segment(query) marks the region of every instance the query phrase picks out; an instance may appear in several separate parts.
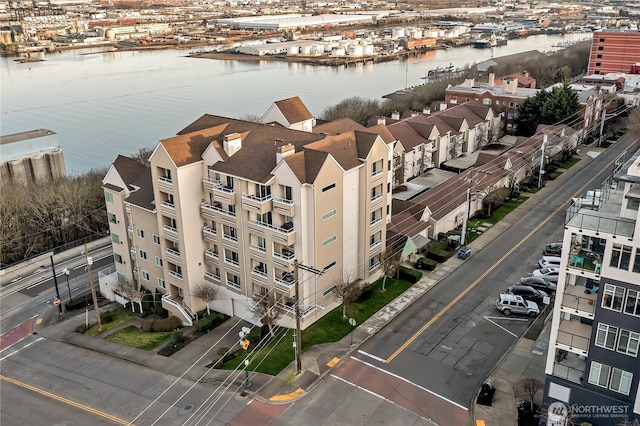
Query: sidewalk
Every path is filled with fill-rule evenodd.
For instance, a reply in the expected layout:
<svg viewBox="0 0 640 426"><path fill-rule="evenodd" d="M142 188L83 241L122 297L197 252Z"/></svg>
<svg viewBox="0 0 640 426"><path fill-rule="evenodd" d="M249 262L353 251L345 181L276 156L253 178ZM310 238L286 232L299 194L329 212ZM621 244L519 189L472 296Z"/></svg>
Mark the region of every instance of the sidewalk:
<svg viewBox="0 0 640 426"><path fill-rule="evenodd" d="M413 286L355 329L352 336L347 334L341 341L314 346L302 354L303 373L293 380L296 365L294 361L276 377L250 371L250 386L242 386L245 378L243 370L231 375L233 383L229 383L230 372L225 370L210 370L205 367L213 360L218 358L217 348L234 346L238 339L238 332L245 323L233 318L213 331L191 343L169 358L149 352L86 336L75 332L75 327L84 322L84 312L58 320L56 311L52 309L38 319L34 328L36 332L48 338L63 341L86 349L150 367L170 375L217 384L224 383L241 388L260 401L275 403L291 402L308 392L360 345L465 261L452 257L432 271L423 271L423 277ZM496 389L493 406L489 407L476 405L472 409L472 419L489 426L511 426L517 423L517 411L514 386L521 378L533 377L545 383L544 367L549 336L548 326L545 326L536 340L521 337L495 368L488 378ZM481 249L524 215L528 209L524 208L515 210L468 245L475 252ZM570 176L592 163L588 151L603 151L583 146L581 150L580 161L556 179L546 183L546 188L553 190L561 185ZM532 195L523 205L536 205L542 203L548 191L544 190Z"/></svg>

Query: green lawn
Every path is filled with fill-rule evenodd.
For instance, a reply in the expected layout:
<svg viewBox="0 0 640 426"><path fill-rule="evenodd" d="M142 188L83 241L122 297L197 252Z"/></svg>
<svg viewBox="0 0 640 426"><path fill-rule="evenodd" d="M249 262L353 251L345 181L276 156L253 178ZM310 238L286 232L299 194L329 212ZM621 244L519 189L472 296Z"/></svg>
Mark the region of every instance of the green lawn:
<svg viewBox="0 0 640 426"><path fill-rule="evenodd" d="M492 218L474 218L468 222L468 226L469 230L468 234L467 243L473 241L481 235L474 231L478 226L482 226L482 223L489 223L493 225L497 223L527 200L529 197L520 196L517 200L509 201L504 204L492 212Z"/></svg>
<svg viewBox="0 0 640 426"><path fill-rule="evenodd" d="M125 322L129 321L133 317L130 315L122 314L117 316L114 320L107 323L102 323L102 332L98 332L98 328L96 324L88 330L86 332L87 335L95 337L102 333L104 333L116 327ZM89 315L93 315L92 313Z"/></svg>
<svg viewBox="0 0 640 426"><path fill-rule="evenodd" d="M572 167L574 165L582 159L579 157L574 157L576 156L572 157L568 160L560 165L560 167L564 169L568 169Z"/></svg>
<svg viewBox="0 0 640 426"><path fill-rule="evenodd" d="M294 360L294 351L292 346L294 330L287 330L283 337L284 329L280 329L269 345L250 357L255 360L266 358L258 367L256 360L249 365L249 370L275 375L284 369L288 364ZM302 352L317 344L333 342L340 340L351 332L352 328L342 316L342 307L340 306L329 313L302 332ZM347 317L355 319L358 325L364 321L410 287L412 284L406 281L387 279L386 292L380 292L381 280L377 281L373 286L373 291L371 296L368 300L349 304L346 311ZM224 369L234 369L243 362L246 354L243 350L239 356L223 365ZM270 351L269 357L265 355Z"/></svg>
<svg viewBox="0 0 640 426"><path fill-rule="evenodd" d="M132 347L145 350L151 350L167 340L172 336L173 332L160 333L156 332L150 333L144 332L134 325L131 325L106 337L105 339L114 342L123 344Z"/></svg>

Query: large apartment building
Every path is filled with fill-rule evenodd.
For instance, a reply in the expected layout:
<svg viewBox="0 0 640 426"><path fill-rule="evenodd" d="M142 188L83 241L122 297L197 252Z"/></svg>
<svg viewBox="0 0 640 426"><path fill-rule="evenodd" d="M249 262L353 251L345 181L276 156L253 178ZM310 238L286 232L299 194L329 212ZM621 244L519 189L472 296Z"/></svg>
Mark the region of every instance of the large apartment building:
<svg viewBox="0 0 640 426"><path fill-rule="evenodd" d="M588 74L603 74L620 72L624 73L628 73L632 72L633 65L637 63L640 59L640 32L629 30L605 30L594 32L589 59Z"/></svg>
<svg viewBox="0 0 640 426"><path fill-rule="evenodd" d="M579 424L583 421L593 425L609 425L613 426L637 424L640 420L640 364L639 360L640 328L640 150L627 161L617 161L614 175L604 183L600 190L588 192L586 196L575 200L566 212L560 277L557 286L546 369L547 378L544 391L544 409L547 425Z"/></svg>
<svg viewBox="0 0 640 426"><path fill-rule="evenodd" d="M150 290L164 293L162 306L189 324L196 313L207 305L196 296L199 285L213 285L218 290L210 308L257 323L250 311L255 297L274 294L279 307L287 313L282 323L291 327L298 286L302 328L306 327L337 305L332 289L339 282L371 282L380 275L381 255L385 250L386 226L390 216L392 147L377 134L360 131L350 131L335 135L311 134L312 118L286 111L292 105L276 103L263 117L264 124L205 114L173 137L160 141L150 158L150 167L145 167L126 157L118 157L103 180L116 266L113 282L134 282ZM321 275L309 270L323 271Z"/></svg>

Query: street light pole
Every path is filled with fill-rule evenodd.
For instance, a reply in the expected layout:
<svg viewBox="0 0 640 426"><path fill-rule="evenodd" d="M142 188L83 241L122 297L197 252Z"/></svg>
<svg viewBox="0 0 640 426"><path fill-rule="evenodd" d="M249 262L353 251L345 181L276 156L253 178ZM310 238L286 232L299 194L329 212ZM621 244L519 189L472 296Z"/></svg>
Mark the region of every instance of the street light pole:
<svg viewBox="0 0 640 426"><path fill-rule="evenodd" d="M98 333L102 331L102 327L98 303L97 296L92 273L92 268L93 260L91 256L86 257L87 262L87 266L89 277L90 286L93 299L94 307L98 329ZM85 245L85 253L88 253L86 247Z"/></svg>
<svg viewBox="0 0 640 426"><path fill-rule="evenodd" d="M470 193L471 189L467 187L466 194L466 198L464 214L463 220L461 240L460 246L464 246L467 240L466 235L467 231L468 221L470 206Z"/></svg>
<svg viewBox="0 0 640 426"><path fill-rule="evenodd" d="M316 275L323 275L325 271L323 271L301 264L296 260L294 264L295 270L294 282L295 288L295 317L296 327L294 344L296 363L296 374L300 374L302 371L301 348L302 350L301 341L301 327L300 318L301 320L300 308L299 281L300 281L299 268Z"/></svg>
<svg viewBox="0 0 640 426"><path fill-rule="evenodd" d="M542 185L542 180L544 172L545 148L547 143L548 137L549 136L545 133L544 132L543 139L543 140L541 148L541 157L539 174L538 189L541 189Z"/></svg>
<svg viewBox="0 0 640 426"><path fill-rule="evenodd" d="M70 272L67 267L66 269L65 267L64 271L63 271L66 277L66 280L68 288L69 299L69 303L72 303L72 297L70 288L69 279Z"/></svg>
<svg viewBox="0 0 640 426"><path fill-rule="evenodd" d="M59 319L62 313L62 305L60 302L60 296L59 291L56 274L54 262L53 257L51 254L50 259L53 275L54 285L56 294L56 298L58 301L58 303Z"/></svg>
<svg viewBox="0 0 640 426"><path fill-rule="evenodd" d="M248 370L249 362L250 364L249 359L245 359L244 363L245 365L245 380L243 384L245 386L251 386L251 384L249 380Z"/></svg>

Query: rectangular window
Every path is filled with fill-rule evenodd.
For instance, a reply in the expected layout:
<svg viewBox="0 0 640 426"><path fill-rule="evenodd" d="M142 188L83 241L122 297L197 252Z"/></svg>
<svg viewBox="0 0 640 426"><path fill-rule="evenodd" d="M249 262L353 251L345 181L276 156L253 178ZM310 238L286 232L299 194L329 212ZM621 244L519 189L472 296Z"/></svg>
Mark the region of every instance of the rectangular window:
<svg viewBox="0 0 640 426"><path fill-rule="evenodd" d="M601 306L605 308L620 312L622 309L622 305L625 291L623 287L620 287L609 284L605 284L603 296Z"/></svg>
<svg viewBox="0 0 640 426"><path fill-rule="evenodd" d="M323 268L323 272L328 270L334 266L336 265L336 261L334 261L330 263Z"/></svg>
<svg viewBox="0 0 640 426"><path fill-rule="evenodd" d="M142 259L146 260L147 258L147 253L145 251L141 250L139 252L139 257Z"/></svg>
<svg viewBox="0 0 640 426"><path fill-rule="evenodd" d="M165 283L164 279L160 278L158 278L158 287L164 289L165 289Z"/></svg>
<svg viewBox="0 0 640 426"><path fill-rule="evenodd" d="M604 49L604 47L603 46L599 46L598 49L598 51L603 51Z"/></svg>
<svg viewBox="0 0 640 426"><path fill-rule="evenodd" d="M609 388L614 391L618 392L625 395L629 395L630 390L633 376L633 374L629 372L615 368L613 368L611 376L611 382Z"/></svg>
<svg viewBox="0 0 640 426"><path fill-rule="evenodd" d="M603 55L601 54L597 54L597 58L596 56L597 59L602 59Z"/></svg>
<svg viewBox="0 0 640 426"><path fill-rule="evenodd" d="M337 211L335 209L333 210L328 212L323 215L322 218L323 221L335 215Z"/></svg>
<svg viewBox="0 0 640 426"><path fill-rule="evenodd" d="M629 268L631 261L631 257L632 247L618 244L613 244L610 265L612 267L625 270L629 270Z"/></svg>
<svg viewBox="0 0 640 426"><path fill-rule="evenodd" d="M113 255L114 259L114 262L121 264L123 263L122 258L119 254L114 253Z"/></svg>
<svg viewBox="0 0 640 426"><path fill-rule="evenodd" d="M639 210L640 206L640 201L638 200L629 199L628 201L627 199L627 209L635 211Z"/></svg>
<svg viewBox="0 0 640 426"><path fill-rule="evenodd" d="M108 217L108 221L113 224L115 224L117 223L117 219L115 215L111 213L107 213Z"/></svg>
<svg viewBox="0 0 640 426"><path fill-rule="evenodd" d="M158 235L154 234L153 235L153 243L159 245L160 243L160 237Z"/></svg>
<svg viewBox="0 0 640 426"><path fill-rule="evenodd" d="M338 238L335 235L329 238L324 241L323 240L322 246L324 247L330 244L336 240Z"/></svg>
<svg viewBox="0 0 640 426"><path fill-rule="evenodd" d="M607 325L599 322L596 337L595 345L601 347L614 351L617 338L618 328L616 327Z"/></svg>
<svg viewBox="0 0 640 426"><path fill-rule="evenodd" d="M372 165L372 171L371 175L374 176L375 176L383 172L383 160L381 160L374 162Z"/></svg>
<svg viewBox="0 0 640 426"><path fill-rule="evenodd" d="M620 334L616 350L621 353L632 356L636 357L638 352L638 348L640 341L640 334L632 331L622 329L619 334Z"/></svg>
<svg viewBox="0 0 640 426"><path fill-rule="evenodd" d="M117 234L111 233L111 238L113 243L119 244L120 243L119 236Z"/></svg>
<svg viewBox="0 0 640 426"><path fill-rule="evenodd" d="M113 202L113 194L109 192L105 192L105 198L106 202L114 203Z"/></svg>
<svg viewBox="0 0 640 426"><path fill-rule="evenodd" d="M606 388L608 384L609 376L611 367L594 361L591 364L591 368L589 374L589 383L598 386Z"/></svg>
<svg viewBox="0 0 640 426"><path fill-rule="evenodd" d="M640 292L636 290L628 289L624 307L624 313L636 316L640 316Z"/></svg>
<svg viewBox="0 0 640 426"><path fill-rule="evenodd" d="M144 230L139 228L137 228L137 233L138 237L141 237L139 238L144 239Z"/></svg>
<svg viewBox="0 0 640 426"><path fill-rule="evenodd" d="M601 63L600 62L596 62L595 65L596 67L600 67L601 65Z"/></svg>
<svg viewBox="0 0 640 426"><path fill-rule="evenodd" d="M157 266L162 267L163 265L163 261L161 257L156 256L155 258L155 262Z"/></svg>
<svg viewBox="0 0 640 426"><path fill-rule="evenodd" d="M336 184L334 183L331 184L326 186L322 188L322 192L326 192L336 187Z"/></svg>
<svg viewBox="0 0 640 426"><path fill-rule="evenodd" d="M144 271L142 271L142 277L145 281L149 281L150 280L150 276L148 272Z"/></svg>
<svg viewBox="0 0 640 426"><path fill-rule="evenodd" d="M599 38L599 42L602 43L606 42L605 41L605 38Z"/></svg>

